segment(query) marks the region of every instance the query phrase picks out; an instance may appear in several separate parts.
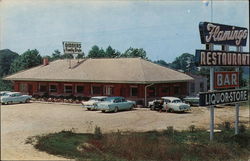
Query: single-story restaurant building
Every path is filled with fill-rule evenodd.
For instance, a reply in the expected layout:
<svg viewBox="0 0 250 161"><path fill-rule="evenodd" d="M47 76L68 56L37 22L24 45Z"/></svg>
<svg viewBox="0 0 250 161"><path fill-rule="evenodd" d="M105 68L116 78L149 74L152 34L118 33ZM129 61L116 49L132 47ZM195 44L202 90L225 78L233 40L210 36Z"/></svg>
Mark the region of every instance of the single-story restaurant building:
<svg viewBox="0 0 250 161"><path fill-rule="evenodd" d="M14 84L14 91L18 91L26 94L35 95L41 95L45 94L56 96L65 96L69 95L90 97L103 95L110 96L122 96L131 100L144 101L163 96L176 96L180 97L188 95L188 82L193 80L193 78L185 74L159 65L140 58L104 58L94 59L88 58L90 59L71 59L57 60L49 63L47 59L44 59L43 64L5 77L5 80L11 80Z"/></svg>

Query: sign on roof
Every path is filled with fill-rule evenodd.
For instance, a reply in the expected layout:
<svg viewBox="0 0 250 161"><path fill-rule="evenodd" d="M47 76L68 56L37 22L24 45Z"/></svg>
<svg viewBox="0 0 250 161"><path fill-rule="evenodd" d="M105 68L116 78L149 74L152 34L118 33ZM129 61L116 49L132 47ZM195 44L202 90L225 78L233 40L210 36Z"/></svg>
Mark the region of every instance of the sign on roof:
<svg viewBox="0 0 250 161"><path fill-rule="evenodd" d="M64 41L63 44L63 49L65 54L81 54L82 52L81 47L81 43L79 42L72 42Z"/></svg>
<svg viewBox="0 0 250 161"><path fill-rule="evenodd" d="M200 22L199 27L201 42L203 44L210 44L208 43L215 44L225 45L242 46L246 46L247 39L248 35L248 30L247 28L232 26L219 24L215 23L205 22Z"/></svg>
<svg viewBox="0 0 250 161"><path fill-rule="evenodd" d="M233 52L214 50L215 51L205 50L196 50L195 61L197 66L249 66L250 64L250 56L249 52Z"/></svg>
<svg viewBox="0 0 250 161"><path fill-rule="evenodd" d="M230 88L239 87L239 72L225 71L221 71L223 72L214 72L214 86L215 84L214 88L218 89L219 88Z"/></svg>
<svg viewBox="0 0 250 161"><path fill-rule="evenodd" d="M202 106L208 106L212 105L225 104L239 102L243 102L248 100L248 90L226 90L224 91L208 92L200 93L199 96L199 105Z"/></svg>

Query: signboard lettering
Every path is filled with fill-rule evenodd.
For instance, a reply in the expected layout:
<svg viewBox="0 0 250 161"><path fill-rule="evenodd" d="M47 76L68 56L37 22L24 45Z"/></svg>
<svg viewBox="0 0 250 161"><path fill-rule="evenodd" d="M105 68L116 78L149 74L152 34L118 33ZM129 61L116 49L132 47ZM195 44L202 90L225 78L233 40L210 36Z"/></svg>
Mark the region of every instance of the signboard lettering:
<svg viewBox="0 0 250 161"><path fill-rule="evenodd" d="M232 26L219 24L207 22L202 22L199 24L200 36L202 44L208 44L210 43L215 44L239 46L246 46L247 38L248 34L248 30L247 28Z"/></svg>
<svg viewBox="0 0 250 161"><path fill-rule="evenodd" d="M215 88L230 88L239 87L239 79L238 81L239 76L239 72L215 72L214 74L215 82L214 80Z"/></svg>
<svg viewBox="0 0 250 161"><path fill-rule="evenodd" d="M79 42L63 42L63 49L65 54L81 54L82 52L81 47L81 43Z"/></svg>
<svg viewBox="0 0 250 161"><path fill-rule="evenodd" d="M196 50L196 56L195 54L196 64L199 66L249 66L250 64L250 56L248 52L233 52L214 50L215 51L203 50Z"/></svg>
<svg viewBox="0 0 250 161"><path fill-rule="evenodd" d="M210 92L200 93L199 97L200 97L199 101L199 105L202 106L206 106L222 104L232 103L239 102L243 102L248 100L248 91L246 90L230 90L232 91L224 90L226 91L222 91Z"/></svg>

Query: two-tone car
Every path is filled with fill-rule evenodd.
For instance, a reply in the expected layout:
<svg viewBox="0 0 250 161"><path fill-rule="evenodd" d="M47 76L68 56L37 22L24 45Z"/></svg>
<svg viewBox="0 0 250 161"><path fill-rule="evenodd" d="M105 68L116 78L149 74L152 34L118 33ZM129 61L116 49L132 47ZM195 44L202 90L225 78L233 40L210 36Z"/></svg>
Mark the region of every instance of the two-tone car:
<svg viewBox="0 0 250 161"><path fill-rule="evenodd" d="M161 97L161 100L163 100L163 105L161 106L163 106L162 110L164 110L168 112L182 112L191 110L190 105L187 104L182 102L181 99L180 99L176 97ZM154 103L155 101L159 101L158 100L154 100L154 101L149 102L149 105L151 110L155 110Z"/></svg>
<svg viewBox="0 0 250 161"><path fill-rule="evenodd" d="M108 97L106 96L95 96L97 97L92 97L87 101L82 101L82 107L87 109L88 110L97 110L97 103L104 101L106 101L104 100Z"/></svg>
<svg viewBox="0 0 250 161"><path fill-rule="evenodd" d="M136 105L135 101L131 101L127 100L123 97L109 97L103 102L101 102L97 104L97 109L102 111L103 112L117 112L123 110L131 110L136 107Z"/></svg>
<svg viewBox="0 0 250 161"><path fill-rule="evenodd" d="M26 103L30 101L32 97L32 96L27 95L23 95L19 92L9 92L4 94L3 94L0 99L0 103L3 104L21 103Z"/></svg>

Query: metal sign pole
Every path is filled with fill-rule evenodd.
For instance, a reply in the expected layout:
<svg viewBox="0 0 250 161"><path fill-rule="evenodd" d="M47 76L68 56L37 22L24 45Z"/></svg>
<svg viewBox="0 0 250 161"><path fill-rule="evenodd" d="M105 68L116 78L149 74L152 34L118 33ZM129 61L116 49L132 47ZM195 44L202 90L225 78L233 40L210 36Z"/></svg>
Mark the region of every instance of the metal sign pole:
<svg viewBox="0 0 250 161"><path fill-rule="evenodd" d="M239 134L239 130L238 126L239 122L239 110L240 106L239 103L236 103L235 106L235 135ZM242 52L242 47L237 47L237 52ZM239 72L239 67L236 67L236 72ZM238 82L239 80L240 76L239 78L240 73L238 76ZM239 89L239 87L236 87L236 89Z"/></svg>
<svg viewBox="0 0 250 161"><path fill-rule="evenodd" d="M210 141L212 141L214 137L214 107L212 104L209 109L210 109ZM210 67L210 91L213 91L214 89L214 67ZM209 49L211 52L214 48L213 44L209 44Z"/></svg>

